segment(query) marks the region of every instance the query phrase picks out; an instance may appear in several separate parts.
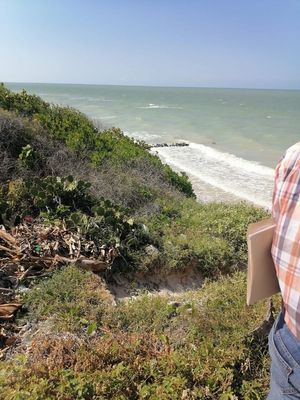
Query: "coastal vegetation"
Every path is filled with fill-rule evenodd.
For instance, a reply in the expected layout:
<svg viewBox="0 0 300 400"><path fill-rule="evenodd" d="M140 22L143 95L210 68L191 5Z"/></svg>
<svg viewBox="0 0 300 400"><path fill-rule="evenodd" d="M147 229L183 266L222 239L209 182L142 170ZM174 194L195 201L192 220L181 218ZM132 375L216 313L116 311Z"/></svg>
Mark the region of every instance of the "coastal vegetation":
<svg viewBox="0 0 300 400"><path fill-rule="evenodd" d="M56 228L78 236L78 243L92 243L99 255L102 248L113 248L117 252L102 273L87 271L69 262L59 262L35 280L22 272L22 286L16 289L10 302L20 302L23 306L11 322L5 320L0 338L1 351L0 399L245 399L261 399L267 391L269 363L266 336L258 337L253 333L264 319L268 304L264 301L249 310L245 305L245 269L247 261L246 230L249 223L263 218L268 213L249 204L197 203L189 178L183 173L177 173L150 152L147 143L131 140L117 128L102 129L77 110L47 103L37 96L25 92L15 93L0 85L0 225L13 237L16 226ZM121 276L135 288L140 276L166 276L176 273L187 274L191 267L201 278L202 284L200 288L170 295L144 292L123 302L116 299L108 289L116 276ZM14 263L19 269L23 261L6 255L13 253L0 238L0 264L3 274ZM43 263L41 243L35 243L36 263ZM24 335L9 333L12 322Z"/></svg>

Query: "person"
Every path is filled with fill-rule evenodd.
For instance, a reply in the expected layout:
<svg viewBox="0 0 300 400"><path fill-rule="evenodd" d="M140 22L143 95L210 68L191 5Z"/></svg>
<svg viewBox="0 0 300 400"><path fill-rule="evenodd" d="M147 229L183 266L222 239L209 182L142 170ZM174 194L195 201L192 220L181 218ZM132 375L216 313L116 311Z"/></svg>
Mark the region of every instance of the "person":
<svg viewBox="0 0 300 400"><path fill-rule="evenodd" d="M276 223L276 227L272 245L272 253L282 297L282 310L274 323L269 336L269 351L271 359L270 391L266 400L300 399L300 142L288 149L276 168L273 198L272 213Z"/></svg>

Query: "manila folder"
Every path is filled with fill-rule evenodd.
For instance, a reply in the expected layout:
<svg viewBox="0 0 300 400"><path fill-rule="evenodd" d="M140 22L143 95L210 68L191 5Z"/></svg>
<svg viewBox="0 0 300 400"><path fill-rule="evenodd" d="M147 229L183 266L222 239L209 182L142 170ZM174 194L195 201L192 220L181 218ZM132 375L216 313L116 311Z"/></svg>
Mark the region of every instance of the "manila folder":
<svg viewBox="0 0 300 400"><path fill-rule="evenodd" d="M249 225L247 234L248 252L248 263L247 286L247 304L251 305L262 299L269 297L280 291L274 263L271 252L272 242L276 224L274 218L269 218Z"/></svg>

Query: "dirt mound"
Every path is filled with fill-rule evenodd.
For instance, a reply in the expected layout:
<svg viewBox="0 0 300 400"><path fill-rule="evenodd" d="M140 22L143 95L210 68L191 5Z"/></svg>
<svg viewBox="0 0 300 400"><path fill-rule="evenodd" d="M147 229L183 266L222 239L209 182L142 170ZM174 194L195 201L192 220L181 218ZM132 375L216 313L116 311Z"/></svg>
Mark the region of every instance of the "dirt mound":
<svg viewBox="0 0 300 400"><path fill-rule="evenodd" d="M203 278L198 269L192 264L181 270L176 270L171 272L155 271L151 273L140 273L133 275L127 275L127 276L115 273L107 284L108 288L117 300L125 300L136 296L145 291L158 294L173 295L180 294L188 290L193 290L202 286Z"/></svg>

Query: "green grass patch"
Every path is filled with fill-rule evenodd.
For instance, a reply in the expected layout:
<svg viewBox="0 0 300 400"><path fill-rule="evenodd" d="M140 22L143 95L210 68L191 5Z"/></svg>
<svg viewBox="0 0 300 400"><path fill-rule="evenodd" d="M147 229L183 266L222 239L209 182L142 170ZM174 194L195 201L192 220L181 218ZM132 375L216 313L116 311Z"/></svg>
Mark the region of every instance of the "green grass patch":
<svg viewBox="0 0 300 400"><path fill-rule="evenodd" d="M31 290L23 299L28 309L28 318L35 321L45 320L51 318L53 329L56 330L69 332L77 331L89 333L93 326L96 328L101 325L103 316L112 305L112 298L108 291L106 290L102 281L99 277L89 272L84 272L78 268L69 266L62 269L54 274L51 278L46 280Z"/></svg>
<svg viewBox="0 0 300 400"><path fill-rule="evenodd" d="M247 260L247 244L246 235L248 224L269 216L266 211L250 205L246 203L230 204L216 203L200 204L190 199L178 199L166 196L159 204L161 212L150 219L143 220L149 227L151 235L161 244L162 252L161 263L167 270L182 269L192 264L206 277L216 277L220 274L228 273L246 266Z"/></svg>

